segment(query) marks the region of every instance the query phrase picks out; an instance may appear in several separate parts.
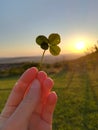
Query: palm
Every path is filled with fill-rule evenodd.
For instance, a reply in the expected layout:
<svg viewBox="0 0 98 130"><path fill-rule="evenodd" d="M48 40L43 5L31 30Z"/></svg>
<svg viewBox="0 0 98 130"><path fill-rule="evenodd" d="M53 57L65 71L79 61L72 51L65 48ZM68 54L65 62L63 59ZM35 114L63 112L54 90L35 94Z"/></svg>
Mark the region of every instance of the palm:
<svg viewBox="0 0 98 130"><path fill-rule="evenodd" d="M52 105L54 101L53 99L54 99L53 97L51 101L51 97L54 95L50 94L52 95L48 96L48 98L46 102L46 103L43 104L40 100L40 102L37 107L36 109L32 114L29 126L29 130L40 130L38 129L45 130L52 130L52 115L53 111L52 110L54 106L55 105Z"/></svg>
<svg viewBox="0 0 98 130"><path fill-rule="evenodd" d="M47 123L43 118L42 120L40 116L36 114L32 114L32 116L29 127L29 130L41 130L39 129L44 130L51 130L51 124Z"/></svg>
<svg viewBox="0 0 98 130"><path fill-rule="evenodd" d="M25 130L41 130L39 129L44 130L51 130L52 128L51 121L49 122L46 121L48 120L43 119L42 115L44 114L42 113L40 113L36 111L34 113L33 111L29 124L28 122L28 126L25 126L28 128ZM1 126L3 124L5 124L5 123L9 118L0 117L0 122ZM11 109L13 109L12 107Z"/></svg>

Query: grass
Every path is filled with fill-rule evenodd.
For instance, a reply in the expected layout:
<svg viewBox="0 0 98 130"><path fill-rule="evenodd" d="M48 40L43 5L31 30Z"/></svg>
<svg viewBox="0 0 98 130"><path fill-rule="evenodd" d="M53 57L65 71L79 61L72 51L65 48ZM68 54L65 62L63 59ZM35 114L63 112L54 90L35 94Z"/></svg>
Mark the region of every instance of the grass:
<svg viewBox="0 0 98 130"><path fill-rule="evenodd" d="M1 111L4 106L7 99L9 95L11 90L18 78L19 77L10 77L6 78L1 78L0 81L0 113Z"/></svg>
<svg viewBox="0 0 98 130"><path fill-rule="evenodd" d="M56 130L97 130L98 128L98 82L97 80L95 81L97 74L95 76L89 73L83 71L80 72L69 72L62 75L64 76L60 75L62 76L58 78L55 77L55 83L56 81L55 88L54 88L58 95L58 101L54 116L53 129ZM58 85L59 83L59 87ZM95 83L97 84L94 84Z"/></svg>
<svg viewBox="0 0 98 130"><path fill-rule="evenodd" d="M54 113L53 124L53 130L98 130L98 75L97 73L98 71L92 72L94 71L86 71L82 70L84 71L71 71L65 72L67 71L62 71L55 75L51 75L51 76L54 80L55 84L53 90L55 90L56 91L58 96L58 100L56 108ZM0 111L1 111L12 88L12 87L16 81L17 81L18 77L14 77L13 79L12 77L10 78L0 79Z"/></svg>

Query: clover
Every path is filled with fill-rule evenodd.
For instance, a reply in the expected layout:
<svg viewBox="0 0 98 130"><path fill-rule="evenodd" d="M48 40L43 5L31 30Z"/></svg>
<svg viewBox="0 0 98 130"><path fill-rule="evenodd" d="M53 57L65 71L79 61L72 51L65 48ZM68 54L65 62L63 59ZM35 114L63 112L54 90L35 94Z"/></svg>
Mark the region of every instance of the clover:
<svg viewBox="0 0 98 130"><path fill-rule="evenodd" d="M50 53L55 56L59 55L61 50L59 46L58 45L61 41L60 35L56 33L52 33L52 35L51 33L47 39L47 37L43 35L39 35L36 39L36 43L44 50L41 58L40 65L40 69L42 66L42 65L44 57L46 50L48 50L49 48Z"/></svg>

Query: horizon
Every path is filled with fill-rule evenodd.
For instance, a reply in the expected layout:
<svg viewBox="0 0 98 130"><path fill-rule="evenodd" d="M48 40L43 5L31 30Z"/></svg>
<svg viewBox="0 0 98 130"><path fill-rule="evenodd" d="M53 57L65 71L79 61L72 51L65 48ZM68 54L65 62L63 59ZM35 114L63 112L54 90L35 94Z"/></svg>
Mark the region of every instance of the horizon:
<svg viewBox="0 0 98 130"><path fill-rule="evenodd" d="M30 62L40 62L41 58L40 54L39 56L32 56L18 57L0 57L0 64L8 64L15 63ZM81 57L85 55L73 54L67 54L65 55L57 55L59 56L46 55L44 58L44 62L49 63L53 63L62 61L66 61L76 59Z"/></svg>
<svg viewBox="0 0 98 130"><path fill-rule="evenodd" d="M61 54L57 56L54 56L50 54L46 54L45 57L56 57L54 58L59 57L60 57L68 55L72 55L83 56L86 54L84 53L64 53L66 54ZM0 57L0 59L3 58L19 58L32 57L41 57L41 55L31 55L27 56L29 55L26 55L22 56L8 56Z"/></svg>

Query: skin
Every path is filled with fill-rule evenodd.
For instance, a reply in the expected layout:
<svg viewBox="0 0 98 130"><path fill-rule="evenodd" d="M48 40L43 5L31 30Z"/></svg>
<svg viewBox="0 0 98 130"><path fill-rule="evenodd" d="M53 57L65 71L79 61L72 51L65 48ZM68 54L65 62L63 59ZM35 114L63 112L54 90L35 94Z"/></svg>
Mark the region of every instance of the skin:
<svg viewBox="0 0 98 130"><path fill-rule="evenodd" d="M53 86L53 81L52 79L48 77L46 73L42 71L37 72L39 71L34 67L33 67L24 72L24 73L17 82L13 88L11 93L0 116L0 130L52 130L52 119L55 106L57 101L57 97L56 93L51 91L51 90Z"/></svg>

